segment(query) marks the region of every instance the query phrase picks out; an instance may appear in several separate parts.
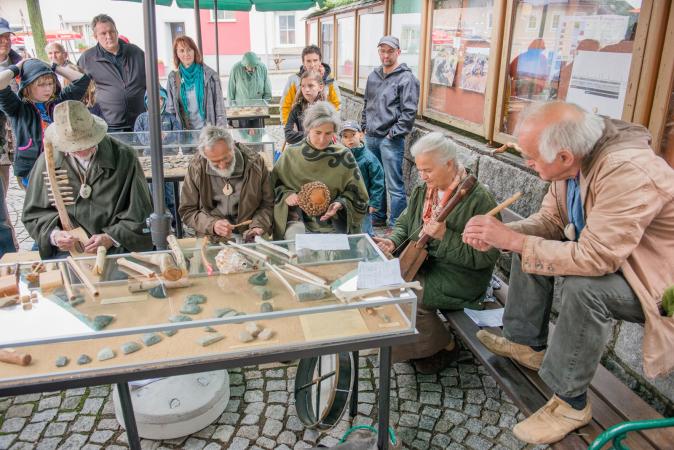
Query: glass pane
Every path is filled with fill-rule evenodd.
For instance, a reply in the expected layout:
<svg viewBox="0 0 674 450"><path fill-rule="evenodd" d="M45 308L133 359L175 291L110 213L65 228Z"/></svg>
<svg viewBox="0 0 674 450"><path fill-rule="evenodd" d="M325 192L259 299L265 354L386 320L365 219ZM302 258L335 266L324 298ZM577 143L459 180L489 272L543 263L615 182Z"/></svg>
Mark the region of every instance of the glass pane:
<svg viewBox="0 0 674 450"><path fill-rule="evenodd" d="M333 23L321 23L321 39L322 61L330 65L331 65L333 50Z"/></svg>
<svg viewBox="0 0 674 450"><path fill-rule="evenodd" d="M625 99L641 0L618 2L611 0L570 0L562 2L555 0L518 0L516 5L509 64L505 69L507 73L507 94L501 130L510 134L514 131L519 113L529 102L558 99L575 103L589 110L608 117L621 118Z"/></svg>
<svg viewBox="0 0 674 450"><path fill-rule="evenodd" d="M338 19L338 46L337 79L348 84L351 87L353 83L354 61L355 27L355 17L346 17Z"/></svg>
<svg viewBox="0 0 674 450"><path fill-rule="evenodd" d="M674 87L669 102L669 107L664 130L661 149L663 157L667 160L670 166L674 167Z"/></svg>
<svg viewBox="0 0 674 450"><path fill-rule="evenodd" d="M359 60L359 71L358 88L365 89L367 78L372 71L380 65L380 61L377 49L378 40L384 35L384 15L382 11L381 13L367 14L360 16Z"/></svg>
<svg viewBox="0 0 674 450"><path fill-rule="evenodd" d="M318 25L316 21L309 23L309 40L308 44L311 45L317 45L318 43Z"/></svg>
<svg viewBox="0 0 674 450"><path fill-rule="evenodd" d="M421 0L395 0L393 3L391 29L391 34L399 38L401 47L401 51L400 62L405 63L411 69L415 76L418 76L418 69L420 45L421 21Z"/></svg>
<svg viewBox="0 0 674 450"><path fill-rule="evenodd" d="M489 55L491 44L491 22L489 18L494 6L494 0L469 1L455 0L435 0L433 6L431 42L431 58L428 109L476 123L483 123L484 102L489 66Z"/></svg>

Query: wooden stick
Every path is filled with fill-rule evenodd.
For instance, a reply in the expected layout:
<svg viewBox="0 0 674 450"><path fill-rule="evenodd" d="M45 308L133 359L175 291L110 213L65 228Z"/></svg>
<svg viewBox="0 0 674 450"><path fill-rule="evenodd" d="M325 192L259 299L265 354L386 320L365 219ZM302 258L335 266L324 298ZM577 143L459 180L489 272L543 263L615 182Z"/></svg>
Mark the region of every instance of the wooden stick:
<svg viewBox="0 0 674 450"><path fill-rule="evenodd" d="M177 240L177 238L173 235L169 235L167 238L167 242L174 256L177 265L181 270L184 276L188 274L187 264L185 255Z"/></svg>
<svg viewBox="0 0 674 450"><path fill-rule="evenodd" d="M93 296L98 296L99 292L95 285L92 282L71 256L67 256L66 260L90 293Z"/></svg>
<svg viewBox="0 0 674 450"><path fill-rule="evenodd" d="M16 365L25 366L29 365L32 359L31 355L29 354L17 352L16 350L12 349L2 349L0 352L0 361L3 362Z"/></svg>
<svg viewBox="0 0 674 450"><path fill-rule="evenodd" d="M522 192L518 191L509 198L491 210L485 215L490 216L494 216L499 213L504 209L508 207L518 200L522 196Z"/></svg>
<svg viewBox="0 0 674 450"><path fill-rule="evenodd" d="M177 267L174 262L172 256L168 253L150 254L144 254L132 251L131 256L137 259L154 265L159 267L162 277L170 281L176 281L182 277L182 270Z"/></svg>
<svg viewBox="0 0 674 450"><path fill-rule="evenodd" d="M291 294L294 299L299 300L296 293L294 289L278 270L271 264L265 261L264 264L281 282Z"/></svg>
<svg viewBox="0 0 674 450"><path fill-rule="evenodd" d="M94 274L99 276L103 275L103 273L105 266L107 251L106 247L102 246L98 246L97 251L96 261L94 266L92 270Z"/></svg>
<svg viewBox="0 0 674 450"><path fill-rule="evenodd" d="M73 300L76 296L72 288L72 285L69 278L66 267L64 263L59 263L58 265L60 270L68 300Z"/></svg>
<svg viewBox="0 0 674 450"><path fill-rule="evenodd" d="M162 281L157 279L149 280L143 280L131 283L128 286L128 290L133 293L138 292L146 291L163 284L165 288L179 288L188 287L192 285L192 281L186 278L181 279L176 281Z"/></svg>
<svg viewBox="0 0 674 450"><path fill-rule="evenodd" d="M298 266L293 265L288 263L283 266L282 267L295 272L313 280L314 282L322 284L327 284L326 280L313 274L313 273L307 271Z"/></svg>
<svg viewBox="0 0 674 450"><path fill-rule="evenodd" d="M254 220L250 219L239 223L232 226L232 229L234 229L248 225L250 225L253 221Z"/></svg>
<svg viewBox="0 0 674 450"><path fill-rule="evenodd" d="M208 276L210 276L214 273L214 269L208 260L207 256L208 238L204 237L199 244L200 250L200 259Z"/></svg>
<svg viewBox="0 0 674 450"><path fill-rule="evenodd" d="M397 285L391 286L384 286L377 288L357 290L358 291L341 291L338 289L334 290L335 295L343 301L349 301L369 295L377 293L384 292L395 289L412 288L410 289L421 290L421 284L417 281L413 281L411 282L407 282L401 283Z"/></svg>
<svg viewBox="0 0 674 450"><path fill-rule="evenodd" d="M269 250L277 252L282 254L290 259L294 259L297 258L296 253L289 250L278 245L272 243L266 240L260 236L255 236L255 243Z"/></svg>
<svg viewBox="0 0 674 450"><path fill-rule="evenodd" d="M242 253L246 254L248 256L264 261L265 263L269 261L269 256L257 251L251 249L242 245L237 244L232 242L225 243L230 246L235 248Z"/></svg>
<svg viewBox="0 0 674 450"><path fill-rule="evenodd" d="M116 261L118 266L126 268L132 270L141 274L149 278L156 278L157 276L156 272L143 265L130 261L125 258L117 258Z"/></svg>
<svg viewBox="0 0 674 450"><path fill-rule="evenodd" d="M314 286L328 290L331 288L326 284L318 283L311 279L303 276L303 275L286 270L280 267L275 268L283 275Z"/></svg>

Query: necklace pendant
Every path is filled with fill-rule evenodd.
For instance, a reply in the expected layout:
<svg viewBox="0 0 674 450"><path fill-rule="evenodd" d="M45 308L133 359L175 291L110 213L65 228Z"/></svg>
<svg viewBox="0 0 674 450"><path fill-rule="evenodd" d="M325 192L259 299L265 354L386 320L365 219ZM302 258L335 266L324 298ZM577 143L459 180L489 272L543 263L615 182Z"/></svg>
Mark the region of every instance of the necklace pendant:
<svg viewBox="0 0 674 450"><path fill-rule="evenodd" d="M225 196L230 196L233 192L234 191L233 188L229 182L227 182L223 188L222 191Z"/></svg>
<svg viewBox="0 0 674 450"><path fill-rule="evenodd" d="M87 184L82 184L80 188L79 193L82 198L86 199L90 197L92 192L92 187Z"/></svg>

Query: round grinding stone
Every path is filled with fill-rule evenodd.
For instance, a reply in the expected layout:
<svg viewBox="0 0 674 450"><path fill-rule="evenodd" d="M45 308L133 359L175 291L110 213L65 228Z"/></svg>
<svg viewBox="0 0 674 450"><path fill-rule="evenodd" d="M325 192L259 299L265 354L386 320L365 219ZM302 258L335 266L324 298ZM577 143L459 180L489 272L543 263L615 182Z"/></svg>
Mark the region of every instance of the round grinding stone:
<svg viewBox="0 0 674 450"><path fill-rule="evenodd" d="M225 409L230 397L229 378L226 370L176 376L160 379L138 388L130 387L133 406L139 437L158 440L178 438L192 434L206 427L218 419ZM116 419L125 428L118 391L115 385L113 393Z"/></svg>

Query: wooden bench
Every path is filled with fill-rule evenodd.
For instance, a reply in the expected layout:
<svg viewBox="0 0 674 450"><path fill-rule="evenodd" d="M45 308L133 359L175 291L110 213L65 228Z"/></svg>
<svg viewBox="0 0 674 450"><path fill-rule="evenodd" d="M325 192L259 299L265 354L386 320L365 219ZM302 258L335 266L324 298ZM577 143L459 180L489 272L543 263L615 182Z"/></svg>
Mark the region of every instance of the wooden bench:
<svg viewBox="0 0 674 450"><path fill-rule="evenodd" d="M593 419L591 423L552 446L556 449L586 449L593 440L606 429L621 422L662 418L662 416L620 381L604 367L600 365L588 390L588 400L592 403ZM452 311L444 313L454 332L481 362L490 374L526 416L530 415L546 403L553 394L535 371L526 368L509 359L492 354L475 336L480 328L462 311ZM674 449L674 429L666 428L629 433L623 443L631 449ZM497 302L487 306L497 308L505 305L508 293L508 285L501 280L502 288L495 291ZM504 211L502 217L505 222L520 218L511 211ZM500 334L500 328L488 330ZM554 325L550 323L550 334L554 329Z"/></svg>

